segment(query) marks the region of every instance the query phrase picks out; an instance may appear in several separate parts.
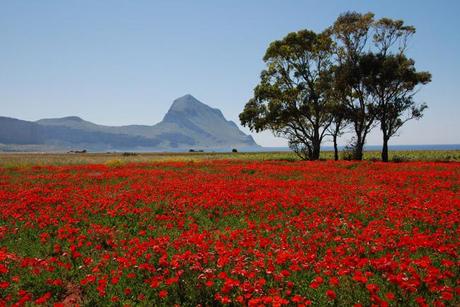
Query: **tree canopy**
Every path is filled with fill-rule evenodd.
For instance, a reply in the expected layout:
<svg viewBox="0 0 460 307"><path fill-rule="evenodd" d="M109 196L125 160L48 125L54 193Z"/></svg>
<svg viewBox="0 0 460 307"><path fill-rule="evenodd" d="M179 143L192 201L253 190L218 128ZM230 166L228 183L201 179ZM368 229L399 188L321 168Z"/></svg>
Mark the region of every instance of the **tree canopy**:
<svg viewBox="0 0 460 307"><path fill-rule="evenodd" d="M298 32L290 33L282 40L271 42L264 57L267 67L261 74L261 80L254 90L254 97L248 102L240 116L241 122L256 131L270 129L277 135L288 138L291 148L302 157L306 159L319 159L320 143L325 136L332 119L330 112L331 100L327 92L331 84L332 46L332 41L326 33L317 34L312 31L304 30Z"/></svg>
<svg viewBox="0 0 460 307"><path fill-rule="evenodd" d="M290 33L280 40L275 41L270 44L263 59L267 67L262 71L259 84L255 87L253 97L249 100L240 116L241 123L254 131L271 130L275 135L287 138L290 146L298 155L305 159L315 160L319 158L321 143L330 135L333 140L337 157L337 138L348 126L353 132L351 143L354 159L362 159L364 146L368 133L379 124L383 134L382 160L388 161L388 140L395 135L401 126L410 119L420 119L427 104L416 104L415 97L418 86L430 83L431 75L427 72L417 72L414 60L407 57L405 52L409 38L416 32L414 27L405 25L403 21L386 18L375 20L372 13L362 14L354 12L348 12L339 16L332 26L320 33L306 30Z"/></svg>

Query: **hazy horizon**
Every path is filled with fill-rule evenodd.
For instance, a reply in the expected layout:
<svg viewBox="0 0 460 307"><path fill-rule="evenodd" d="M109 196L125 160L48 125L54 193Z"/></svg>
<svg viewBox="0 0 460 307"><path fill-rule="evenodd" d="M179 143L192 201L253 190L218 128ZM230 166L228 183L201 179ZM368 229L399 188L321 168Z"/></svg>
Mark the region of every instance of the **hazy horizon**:
<svg viewBox="0 0 460 307"><path fill-rule="evenodd" d="M262 58L269 43L291 32L306 28L321 31L333 22L339 14L349 10L364 12L373 11L377 17L399 18L416 27L417 32L410 43L409 55L415 59L417 70L429 70L433 76L432 82L417 93L417 101L427 103L429 107L421 121L411 121L401 129L400 136L392 139L390 144L460 144L460 122L456 119L460 111L455 85L460 83L458 54L460 50L460 40L456 31L460 26L456 14L460 8L460 3L453 1L438 3L434 1L377 2L353 1L293 1L288 4L276 1L192 2L179 1L163 2L137 1L92 1L62 2L58 1L0 2L0 36L2 40L0 51L0 115L26 120L74 116L102 125L116 126L133 124L152 125L161 121L174 99L189 93L207 105L220 109L228 120L233 120L246 133L250 133L259 145L273 147L286 146L286 141L272 136L269 132L255 134L240 125L238 117L258 81L260 72L265 67ZM381 143L379 131L377 127L367 140L368 145L377 145ZM350 135L345 135L340 144L345 144Z"/></svg>

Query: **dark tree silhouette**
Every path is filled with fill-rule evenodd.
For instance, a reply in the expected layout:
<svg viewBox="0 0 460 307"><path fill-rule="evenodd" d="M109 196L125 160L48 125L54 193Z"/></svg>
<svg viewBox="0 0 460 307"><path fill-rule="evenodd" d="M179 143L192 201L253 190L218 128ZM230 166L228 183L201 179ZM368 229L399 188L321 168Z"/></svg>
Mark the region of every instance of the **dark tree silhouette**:
<svg viewBox="0 0 460 307"><path fill-rule="evenodd" d="M298 32L290 33L283 39L271 43L264 57L267 67L261 74L261 80L254 90L254 96L249 100L240 116L241 124L255 131L270 130L276 135L288 138L290 147L303 159L315 160L319 158L321 143L332 120L329 106L331 102L327 93L331 83L331 47L332 41L327 33L317 34L306 29Z"/></svg>

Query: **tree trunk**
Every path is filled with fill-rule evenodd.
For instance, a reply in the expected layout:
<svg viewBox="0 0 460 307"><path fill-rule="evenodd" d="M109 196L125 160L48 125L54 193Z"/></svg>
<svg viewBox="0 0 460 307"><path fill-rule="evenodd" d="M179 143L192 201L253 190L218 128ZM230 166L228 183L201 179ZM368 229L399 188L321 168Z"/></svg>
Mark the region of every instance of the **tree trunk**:
<svg viewBox="0 0 460 307"><path fill-rule="evenodd" d="M316 126L315 129L314 134L311 145L312 145L312 150L310 158L310 160L318 160L320 157L320 152L321 140L319 134L319 126Z"/></svg>
<svg viewBox="0 0 460 307"><path fill-rule="evenodd" d="M388 142L389 138L386 136L384 136L383 139L383 145L382 149L381 156L383 162L388 162Z"/></svg>
<svg viewBox="0 0 460 307"><path fill-rule="evenodd" d="M320 144L315 144L313 150L312 156L312 160L318 160L320 157Z"/></svg>
<svg viewBox="0 0 460 307"><path fill-rule="evenodd" d="M337 138L337 134L334 134L333 136L334 152L334 160L337 161L338 161L339 158L338 153Z"/></svg>
<svg viewBox="0 0 460 307"><path fill-rule="evenodd" d="M320 157L320 148L321 142L318 140L314 140L312 143L312 149L310 157L310 160L318 160Z"/></svg>
<svg viewBox="0 0 460 307"><path fill-rule="evenodd" d="M353 160L356 160L361 161L363 158L363 153L364 141L358 133L358 136L356 140L356 143L353 149Z"/></svg>
<svg viewBox="0 0 460 307"><path fill-rule="evenodd" d="M353 160L357 160L359 161L363 160L363 144L356 144L356 145L353 152Z"/></svg>
<svg viewBox="0 0 460 307"><path fill-rule="evenodd" d="M382 148L381 157L383 162L388 162L388 146L389 134L389 130L388 128L385 113L386 115L386 109L383 109L384 113L381 119L381 129L383 136L383 144Z"/></svg>

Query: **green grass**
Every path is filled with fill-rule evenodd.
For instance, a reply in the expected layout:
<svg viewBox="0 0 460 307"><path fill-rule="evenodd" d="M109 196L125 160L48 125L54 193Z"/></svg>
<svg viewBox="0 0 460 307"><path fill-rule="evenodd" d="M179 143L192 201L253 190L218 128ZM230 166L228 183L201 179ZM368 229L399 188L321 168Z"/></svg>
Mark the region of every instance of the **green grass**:
<svg viewBox="0 0 460 307"><path fill-rule="evenodd" d="M215 159L262 160L284 160L291 161L299 159L293 152L265 152L231 153L219 153L205 152L203 153L141 153L134 155L124 155L121 153L87 153L83 154L63 153L0 153L0 166L5 167L25 167L37 165L56 165L79 164L106 164L112 166L133 162L150 162L173 161L195 161ZM391 151L389 155L390 160L395 162L408 161L460 161L460 150L432 150L428 151ZM364 159L369 160L380 160L380 152L376 151L370 151L364 153ZM325 151L321 153L321 159L333 159L333 151Z"/></svg>

